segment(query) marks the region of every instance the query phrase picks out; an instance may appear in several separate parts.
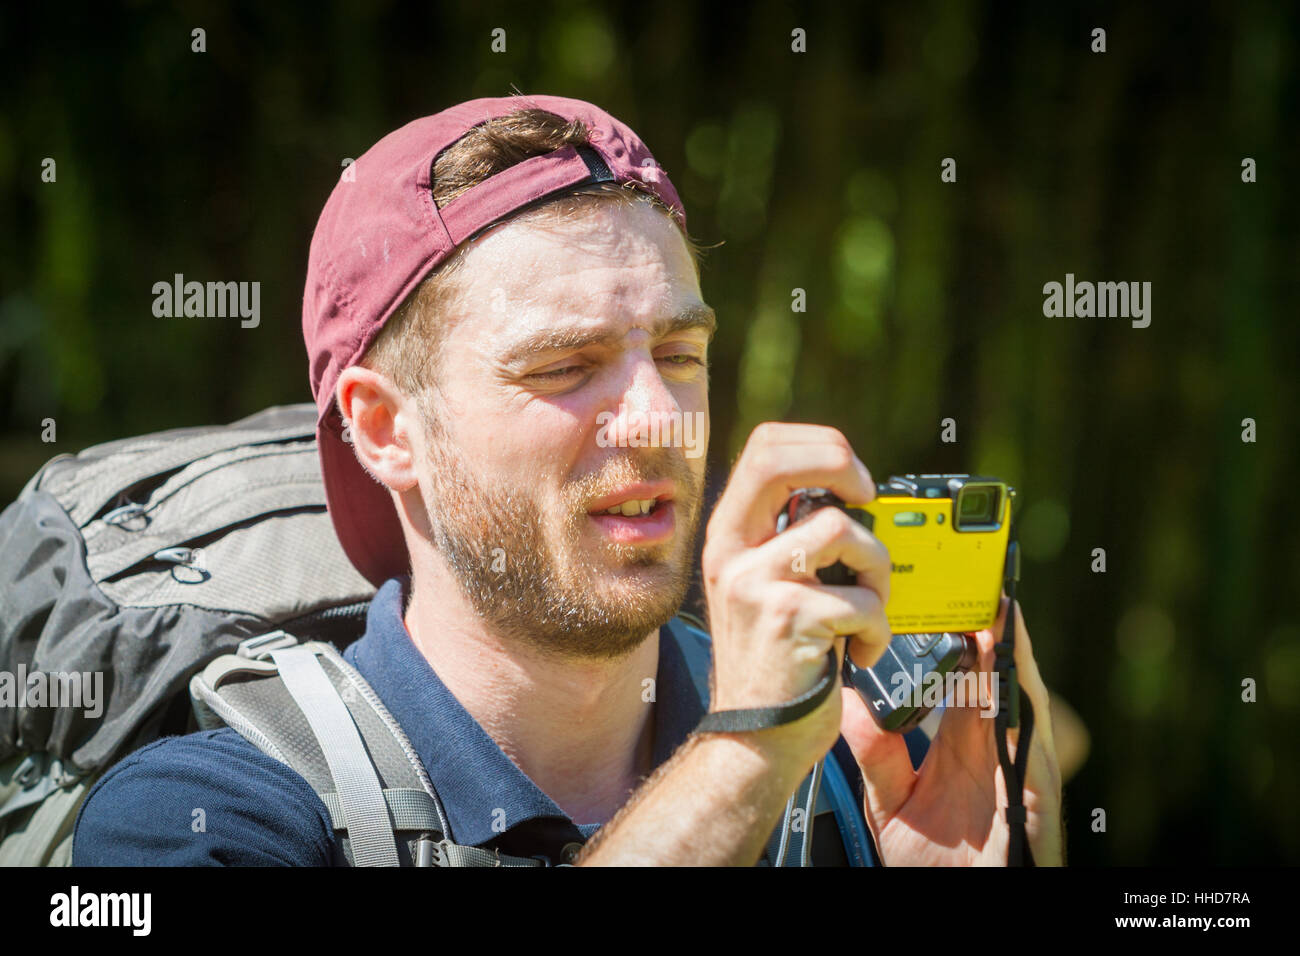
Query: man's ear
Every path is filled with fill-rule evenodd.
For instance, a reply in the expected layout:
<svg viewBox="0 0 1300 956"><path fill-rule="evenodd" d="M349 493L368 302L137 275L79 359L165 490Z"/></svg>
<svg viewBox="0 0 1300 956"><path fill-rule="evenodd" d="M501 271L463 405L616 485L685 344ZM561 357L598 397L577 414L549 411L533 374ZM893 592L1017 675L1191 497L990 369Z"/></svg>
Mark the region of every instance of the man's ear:
<svg viewBox="0 0 1300 956"><path fill-rule="evenodd" d="M336 386L335 396L345 423L345 429L359 461L370 474L392 491L405 492L418 484L418 476L414 466L418 447L415 441L420 425L417 403L407 398L382 374L361 366L352 366L342 372Z"/></svg>

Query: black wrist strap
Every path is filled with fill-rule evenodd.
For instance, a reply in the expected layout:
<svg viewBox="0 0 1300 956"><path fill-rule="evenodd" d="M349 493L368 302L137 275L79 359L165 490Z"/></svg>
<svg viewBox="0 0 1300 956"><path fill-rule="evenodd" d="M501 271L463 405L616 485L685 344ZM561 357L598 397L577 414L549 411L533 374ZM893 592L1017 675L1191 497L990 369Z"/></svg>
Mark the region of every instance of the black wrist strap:
<svg viewBox="0 0 1300 956"><path fill-rule="evenodd" d="M1008 799L1006 818L1009 829L1008 866L1035 866L1026 831L1027 812L1023 802L1023 788L1033 728L1033 709L1027 695L1022 703L1014 657L1016 584L1019 577L1019 557L1017 544L1013 539L1008 545L1004 578L1008 607L999 642L995 646L995 670L998 675L1000 704L995 720L995 739ZM1007 729L1018 726L1020 731L1015 762L1011 762L1007 740Z"/></svg>
<svg viewBox="0 0 1300 956"><path fill-rule="evenodd" d="M1031 742L1034 716L1032 705L1026 695L1022 705L1014 658L1016 583L1019 577L1019 556L1017 544L1013 539L1008 545L1004 578L1009 602L1000 640L995 646L995 670L998 675L1000 704L995 720L995 740L1008 798L1006 817L1009 829L1008 866L1035 866L1026 831L1027 812L1023 802L1023 788ZM770 728L793 722L816 710L832 691L835 682L836 660L835 650L828 651L828 670L817 685L803 695L780 706L712 712L706 715L696 728L695 733L720 732L743 732ZM1020 729L1015 762L1010 759L1006 730L1017 725Z"/></svg>
<svg viewBox="0 0 1300 956"><path fill-rule="evenodd" d="M767 707L721 711L706 714L694 731L697 733L718 732L741 732L766 729L794 722L814 711L824 702L834 688L836 673L836 651L832 648L828 653L828 670L816 686L804 694L782 705Z"/></svg>

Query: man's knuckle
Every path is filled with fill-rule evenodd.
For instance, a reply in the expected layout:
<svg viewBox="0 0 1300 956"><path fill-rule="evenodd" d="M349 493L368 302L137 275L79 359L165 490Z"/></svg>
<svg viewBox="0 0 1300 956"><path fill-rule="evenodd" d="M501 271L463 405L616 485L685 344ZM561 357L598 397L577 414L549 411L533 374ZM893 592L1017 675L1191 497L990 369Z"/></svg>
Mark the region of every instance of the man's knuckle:
<svg viewBox="0 0 1300 956"><path fill-rule="evenodd" d="M733 559L724 563L716 570L716 588L721 597L729 600L746 599L751 585L747 567L740 561Z"/></svg>
<svg viewBox="0 0 1300 956"><path fill-rule="evenodd" d="M792 625L805 605L806 599L798 585L788 587L768 587L765 591L765 612L774 622L784 626Z"/></svg>
<svg viewBox="0 0 1300 956"><path fill-rule="evenodd" d="M761 423L752 430L741 453L740 463L752 464L754 459L760 455L762 451L773 443L773 431L770 423Z"/></svg>
<svg viewBox="0 0 1300 956"><path fill-rule="evenodd" d="M827 452L827 466L830 470L838 472L851 470L854 463L854 456L852 450L846 445L831 444Z"/></svg>
<svg viewBox="0 0 1300 956"><path fill-rule="evenodd" d="M851 445L846 436L838 429L832 426L824 426L829 441L842 447L852 455Z"/></svg>
<svg viewBox="0 0 1300 956"><path fill-rule="evenodd" d="M725 566L722 562L716 561L711 561L707 558L703 558L699 565L699 570L701 570L703 577L708 588L718 588L722 580L722 573Z"/></svg>
<svg viewBox="0 0 1300 956"><path fill-rule="evenodd" d="M843 511L837 508L824 508L819 516L824 532L828 537L828 543L837 543L851 537L854 533L855 522Z"/></svg>
<svg viewBox="0 0 1300 956"><path fill-rule="evenodd" d="M771 480L781 472L783 462L781 457L773 446L764 446L756 450L751 459L751 466L755 474L761 481L766 482Z"/></svg>

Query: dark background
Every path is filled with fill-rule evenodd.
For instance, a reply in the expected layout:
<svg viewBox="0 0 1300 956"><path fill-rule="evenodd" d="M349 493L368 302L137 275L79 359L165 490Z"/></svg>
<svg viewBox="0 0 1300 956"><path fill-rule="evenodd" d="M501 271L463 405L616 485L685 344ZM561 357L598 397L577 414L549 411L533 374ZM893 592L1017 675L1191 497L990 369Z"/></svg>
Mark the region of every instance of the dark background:
<svg viewBox="0 0 1300 956"><path fill-rule="evenodd" d="M0 20L0 503L9 501L45 458L108 439L176 426L232 420L271 404L310 400L299 321L308 240L343 163L404 122L468 98L520 91L590 98L637 129L683 194L693 236L709 245L702 288L722 321L713 352L711 467L720 480L754 424L768 418L839 426L874 472L967 471L1001 476L1020 489L1025 560L1021 597L1044 679L1078 711L1091 736L1090 757L1066 788L1070 859L1077 864L1300 862L1300 775L1295 734L1300 703L1300 552L1295 485L1300 231L1296 8L1234 1L1203 5L915 3L884 9L773 3L709 9L682 0L605 6L577 1L552 5L131 3L83 14L63 4L4 5ZM152 285L180 272L188 279L261 282L261 326L244 330L237 319L154 318ZM1126 319L1044 318L1042 286L1070 272L1079 280L1152 282L1152 325L1134 330ZM957 420L957 443L940 442L940 419ZM1090 52L1092 28L1107 29L1107 53ZM57 420L57 444L40 442L42 419ZM957 183L939 181L944 157L957 159ZM1258 182L1241 182L1242 158L1257 160ZM790 52L793 28L807 30L807 53ZM494 27L507 30L507 53L490 52ZM206 29L207 53L190 52L193 28ZM57 183L41 182L43 158L57 160ZM1258 702L1242 702L1242 679L1258 682ZM807 312L791 312L793 288L806 290ZM1092 831L1093 808L1106 809L1107 832ZM1096 547L1106 549L1107 572L1090 571ZM1257 421L1256 443L1241 440L1245 417Z"/></svg>

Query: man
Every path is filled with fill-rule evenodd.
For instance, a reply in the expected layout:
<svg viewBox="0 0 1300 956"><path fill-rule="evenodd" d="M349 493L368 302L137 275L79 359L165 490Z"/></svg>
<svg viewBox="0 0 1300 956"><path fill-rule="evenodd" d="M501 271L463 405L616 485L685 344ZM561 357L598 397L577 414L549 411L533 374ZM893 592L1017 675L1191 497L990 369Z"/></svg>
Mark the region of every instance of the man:
<svg viewBox="0 0 1300 956"><path fill-rule="evenodd" d="M751 865L760 859L791 793L841 736L864 785L863 811L880 856L890 864L1004 864L1009 832L991 721L974 708L949 710L918 774L901 737L878 731L857 694L840 689L802 719L760 731L691 734L704 712L777 706L805 694L823 678L828 650L869 666L887 645L888 554L867 530L830 508L774 538L775 518L793 488L820 485L856 502L874 497L872 478L840 432L821 426L767 423L753 432L708 523L702 564L714 652L710 701L693 697L670 622L685 596L702 505L708 422L708 349L716 318L704 299L679 197L638 136L613 117L582 101L541 96L471 101L397 130L361 157L329 198L313 239L303 313L327 498L340 541L356 567L379 587L365 635L346 652L411 738L445 804L457 841L557 863ZM92 791L78 820L73 863L331 863L340 859L328 812L303 779L228 729L162 740L123 760ZM1030 846L1039 865L1061 862L1060 788L1046 695L1018 612L1016 652L1022 683L1038 716L1024 785ZM822 586L814 572L839 560L858 572L857 586ZM990 670L999 623L979 636L982 670ZM204 832L189 827L193 807L205 808Z"/></svg>

